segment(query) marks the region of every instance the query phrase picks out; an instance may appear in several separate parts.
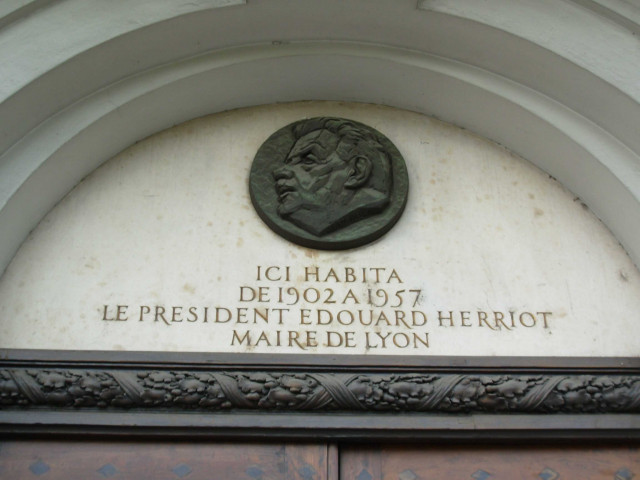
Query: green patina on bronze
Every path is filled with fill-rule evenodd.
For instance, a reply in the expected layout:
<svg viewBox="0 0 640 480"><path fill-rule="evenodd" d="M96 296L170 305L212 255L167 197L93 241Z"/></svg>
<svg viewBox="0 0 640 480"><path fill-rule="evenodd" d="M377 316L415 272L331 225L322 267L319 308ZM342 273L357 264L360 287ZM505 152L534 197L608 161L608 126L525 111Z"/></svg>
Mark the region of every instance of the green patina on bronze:
<svg viewBox="0 0 640 480"><path fill-rule="evenodd" d="M318 117L299 121L279 129L265 141L259 149L253 162L250 175L250 193L252 202L259 215L271 229L288 240L307 247L330 250L353 248L371 242L386 233L399 219L406 204L408 193L408 174L403 158L391 141L374 129L361 123L340 118Z"/></svg>

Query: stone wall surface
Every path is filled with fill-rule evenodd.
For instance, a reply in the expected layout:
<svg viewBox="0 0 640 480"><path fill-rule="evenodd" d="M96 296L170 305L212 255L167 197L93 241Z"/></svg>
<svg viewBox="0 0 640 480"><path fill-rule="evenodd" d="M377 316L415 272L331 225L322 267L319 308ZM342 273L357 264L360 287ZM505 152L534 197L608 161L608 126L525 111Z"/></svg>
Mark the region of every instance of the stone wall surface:
<svg viewBox="0 0 640 480"><path fill-rule="evenodd" d="M161 132L130 147L92 173L53 209L27 239L0 282L0 348L153 351L361 354L553 356L637 356L640 351L637 317L640 310L640 274L617 241L582 202L545 173L501 147L464 130L422 115L382 106L328 102L301 102L237 110L200 118ZM398 147L407 165L410 182L407 208L395 227L380 239L357 249L330 252L300 247L276 235L258 217L249 198L248 175L255 152L271 133L292 121L315 116L338 116L362 122L382 132Z"/></svg>

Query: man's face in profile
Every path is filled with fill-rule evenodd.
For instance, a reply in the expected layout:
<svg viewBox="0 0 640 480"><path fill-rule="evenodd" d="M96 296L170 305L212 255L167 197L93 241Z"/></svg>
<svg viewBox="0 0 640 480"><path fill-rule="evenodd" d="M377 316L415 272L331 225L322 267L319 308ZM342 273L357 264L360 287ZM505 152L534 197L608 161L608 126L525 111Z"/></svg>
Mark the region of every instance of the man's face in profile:
<svg viewBox="0 0 640 480"><path fill-rule="evenodd" d="M389 149L401 160L397 169L406 177L406 171L399 153L388 139L370 127L345 119L329 117L316 117L295 122L280 129L265 142L254 159L249 183L251 199L258 213L276 233L303 245L325 248L329 245L340 245L347 249L358 245L351 237L368 240L370 229L377 233L387 227L381 223L386 217L382 216L390 205L393 188L393 167ZM406 198L406 187L405 193L398 211L402 211ZM401 187L408 183L405 179Z"/></svg>
<svg viewBox="0 0 640 480"><path fill-rule="evenodd" d="M279 201L278 214L284 217L288 216L302 209L313 212L319 212L326 211L327 207L339 200L340 195L350 174L350 165L341 158L337 152L339 141L338 137L327 130L321 129L308 133L296 141L286 158L284 166L275 170L273 174L276 181L276 189Z"/></svg>

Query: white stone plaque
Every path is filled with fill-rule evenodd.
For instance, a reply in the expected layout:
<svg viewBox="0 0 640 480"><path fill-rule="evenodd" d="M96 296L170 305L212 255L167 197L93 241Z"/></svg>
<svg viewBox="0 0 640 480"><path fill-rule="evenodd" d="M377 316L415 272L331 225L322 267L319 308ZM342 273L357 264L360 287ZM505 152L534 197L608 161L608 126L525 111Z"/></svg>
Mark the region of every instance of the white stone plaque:
<svg viewBox="0 0 640 480"><path fill-rule="evenodd" d="M0 281L0 348L244 353L498 356L639 356L640 274L616 240L583 203L546 174L497 145L461 129L418 114L385 107L356 104L307 102L246 109L218 114L185 123L141 141L98 168L49 213L23 245ZM390 231L374 242L351 250L325 251L298 246L275 234L257 215L249 198L248 176L257 149L276 129L305 117L336 116L367 124L391 139L405 159L409 176L409 198L403 215Z"/></svg>

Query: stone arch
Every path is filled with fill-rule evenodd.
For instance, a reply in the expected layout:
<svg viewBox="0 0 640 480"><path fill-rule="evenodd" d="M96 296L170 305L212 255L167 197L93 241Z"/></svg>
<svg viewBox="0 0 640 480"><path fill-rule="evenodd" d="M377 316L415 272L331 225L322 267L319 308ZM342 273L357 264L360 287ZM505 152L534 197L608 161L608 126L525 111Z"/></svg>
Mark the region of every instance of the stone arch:
<svg viewBox="0 0 640 480"><path fill-rule="evenodd" d="M269 1L207 0L180 5L172 1L144 1L125 7L84 0L53 2L35 0L22 2L20 7L5 7L0 32L4 79L0 93L0 232L0 270L4 269L30 230L82 178L123 148L161 129L201 115L246 106L298 100L342 100L384 104L428 114L469 129L502 144L548 172L581 198L608 226L638 264L640 260L640 135L640 57L637 38L640 10L625 2L490 0L479 9L477 2L462 0L328 0L273 0Z"/></svg>

